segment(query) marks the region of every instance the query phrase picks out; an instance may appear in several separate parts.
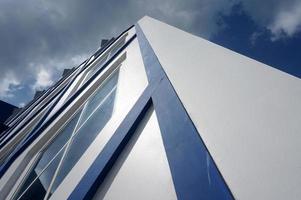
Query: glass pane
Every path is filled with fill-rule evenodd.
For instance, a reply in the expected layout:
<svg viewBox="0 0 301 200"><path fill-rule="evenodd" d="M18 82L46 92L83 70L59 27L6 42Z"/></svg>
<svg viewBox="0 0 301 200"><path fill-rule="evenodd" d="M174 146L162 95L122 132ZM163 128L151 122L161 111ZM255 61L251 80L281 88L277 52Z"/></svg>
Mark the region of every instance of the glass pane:
<svg viewBox="0 0 301 200"><path fill-rule="evenodd" d="M103 87L98 90L96 95L88 102L88 106L84 111L84 117L82 117L83 121L81 127L77 131L73 138L65 157L64 156L62 164L60 167L59 172L57 176L51 189L52 194L58 186L90 145L94 140L111 117L113 112L117 81L118 79L118 73L115 73L113 76ZM102 94L104 90L106 94ZM107 88L108 85L110 89Z"/></svg>
<svg viewBox="0 0 301 200"><path fill-rule="evenodd" d="M37 120L31 120L29 123L31 127L30 128L24 136L21 136L24 138L21 141L16 144L17 146L20 142L21 145L31 134L32 130L36 129L38 126L40 122L40 121L44 116L44 115L49 109L53 104L53 102L52 102L43 109L39 114L35 113L37 116ZM14 139L14 137L10 137L15 133L15 131L11 131L7 137L2 141L0 145L3 145L12 139L13 141ZM26 119L29 119L29 115L25 117L26 118L21 122L20 123L17 127L21 127L25 123L27 122L28 123Z"/></svg>
<svg viewBox="0 0 301 200"><path fill-rule="evenodd" d="M55 172L63 154L65 148L60 151L60 152L52 161L42 173L39 177L39 173L34 170L31 171L25 182L14 199L28 200L35 199L43 199L47 191L53 176Z"/></svg>
<svg viewBox="0 0 301 200"><path fill-rule="evenodd" d="M1 164L6 159L7 155L8 155L16 149L20 148L28 139L33 133L36 130L40 127L45 123L45 119L44 121L42 121L44 117L45 113L47 113L50 108L53 104L53 102L50 104L45 108L38 114L37 115L37 119L31 120L31 122L29 122L29 126L28 130L21 135L17 136L21 138L21 140L20 141L15 143L16 144L11 144L14 146L11 146L9 151L5 154L4 155L5 157L0 156L1 160L0 161ZM4 145L10 141L12 141L12 140L16 141L16 136L10 137L16 132L12 131L9 136L5 138L0 145ZM20 125L23 125L26 121L25 119ZM39 123L43 122L42 123L42 124Z"/></svg>
<svg viewBox="0 0 301 200"><path fill-rule="evenodd" d="M56 169L62 156L62 152L63 152L62 148L70 138L73 132L80 115L81 111L79 111L67 125L62 129L58 135L53 141L45 150L39 158L36 163L26 180L21 188L22 188L19 193L21 194L32 182L45 168L50 162L52 162L50 166L48 166L46 171L44 171L42 175L39 178L39 183L38 183L38 179L34 184L41 184L42 184L44 188L48 188L53 176ZM52 159L56 156L54 160ZM57 156L55 155L58 154Z"/></svg>
<svg viewBox="0 0 301 200"><path fill-rule="evenodd" d="M53 141L47 148L43 153L40 159L39 160L37 165L34 170L38 173L42 170L64 145L70 138L72 134L77 122L81 112L80 110L67 125L62 129L58 135Z"/></svg>
<svg viewBox="0 0 301 200"><path fill-rule="evenodd" d="M85 108L79 123L79 127L86 121L88 117L93 111L96 107L100 105L103 100L109 95L117 84L118 78L118 72L115 72L106 82L105 84L96 91L93 97L89 100L88 101L86 106L85 104Z"/></svg>
<svg viewBox="0 0 301 200"><path fill-rule="evenodd" d="M118 42L115 47L113 47L112 51L111 49L110 57L111 57L125 44L125 40L126 38L125 37L123 38L119 41Z"/></svg>
<svg viewBox="0 0 301 200"><path fill-rule="evenodd" d="M97 70L101 68L99 67L103 67L101 66L106 62L107 58L107 56L105 56L102 60L97 63L90 71L87 77L86 78L85 83L88 79L89 80L90 77L94 75Z"/></svg>

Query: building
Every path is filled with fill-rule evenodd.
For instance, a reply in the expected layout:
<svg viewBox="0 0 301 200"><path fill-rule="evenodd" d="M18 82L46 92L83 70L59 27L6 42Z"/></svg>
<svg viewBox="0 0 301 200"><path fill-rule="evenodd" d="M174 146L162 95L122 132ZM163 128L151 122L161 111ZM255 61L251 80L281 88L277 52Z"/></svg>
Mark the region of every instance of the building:
<svg viewBox="0 0 301 200"><path fill-rule="evenodd" d="M108 42L93 55L24 108L20 113L5 124L10 128L1 136L0 151L0 199L157 199L291 199L301 199L301 169L301 80L285 73L148 17L144 17L139 22Z"/></svg>
<svg viewBox="0 0 301 200"><path fill-rule="evenodd" d="M13 105L6 102L0 100L0 135L1 137L1 133L7 129L8 128L5 124L6 119L7 120L18 111L19 108Z"/></svg>

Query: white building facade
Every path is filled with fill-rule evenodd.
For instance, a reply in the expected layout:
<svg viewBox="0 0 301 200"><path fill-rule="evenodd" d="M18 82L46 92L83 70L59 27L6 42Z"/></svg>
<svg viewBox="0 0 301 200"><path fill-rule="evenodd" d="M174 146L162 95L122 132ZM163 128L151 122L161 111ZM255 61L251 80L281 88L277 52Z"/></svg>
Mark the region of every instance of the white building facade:
<svg viewBox="0 0 301 200"><path fill-rule="evenodd" d="M151 199L220 199L301 199L301 169L301 80L285 73L148 17L145 17L102 48L24 108L20 113L6 122L8 129L0 136L0 199L18 200L37 199Z"/></svg>

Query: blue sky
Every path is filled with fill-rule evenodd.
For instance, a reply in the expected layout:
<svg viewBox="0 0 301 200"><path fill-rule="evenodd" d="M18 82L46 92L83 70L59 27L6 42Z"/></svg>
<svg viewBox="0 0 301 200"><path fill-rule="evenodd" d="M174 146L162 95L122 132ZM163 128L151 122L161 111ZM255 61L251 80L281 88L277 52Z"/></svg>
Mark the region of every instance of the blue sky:
<svg viewBox="0 0 301 200"><path fill-rule="evenodd" d="M300 78L301 74L300 58L301 54L301 0L295 0L184 0L112 0L108 1L94 0L29 0L25 1L11 0L1 0L0 6L0 99L21 107L31 100L36 90L41 90L47 88L59 79L63 69L73 67L78 65L99 47L101 39L115 36L145 15L153 17L191 33L205 38L213 42L286 72Z"/></svg>

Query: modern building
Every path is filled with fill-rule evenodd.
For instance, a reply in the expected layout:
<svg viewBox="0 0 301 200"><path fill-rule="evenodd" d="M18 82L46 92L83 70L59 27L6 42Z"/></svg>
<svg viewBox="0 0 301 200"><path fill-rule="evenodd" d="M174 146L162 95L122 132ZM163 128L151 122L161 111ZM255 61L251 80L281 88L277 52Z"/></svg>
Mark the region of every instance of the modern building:
<svg viewBox="0 0 301 200"><path fill-rule="evenodd" d="M8 127L7 125L6 127L5 121L7 120L19 110L19 108L13 105L8 103L1 100L0 101L0 135L1 137L1 133L7 129Z"/></svg>
<svg viewBox="0 0 301 200"><path fill-rule="evenodd" d="M129 200L136 199L164 200L173 199L189 200L200 199L264 199L301 199L301 80L278 70L148 17L145 17L115 38L106 42L96 53L65 76L30 103L17 115L5 123L9 127L0 137L0 199L49 199L68 200L93 199Z"/></svg>

